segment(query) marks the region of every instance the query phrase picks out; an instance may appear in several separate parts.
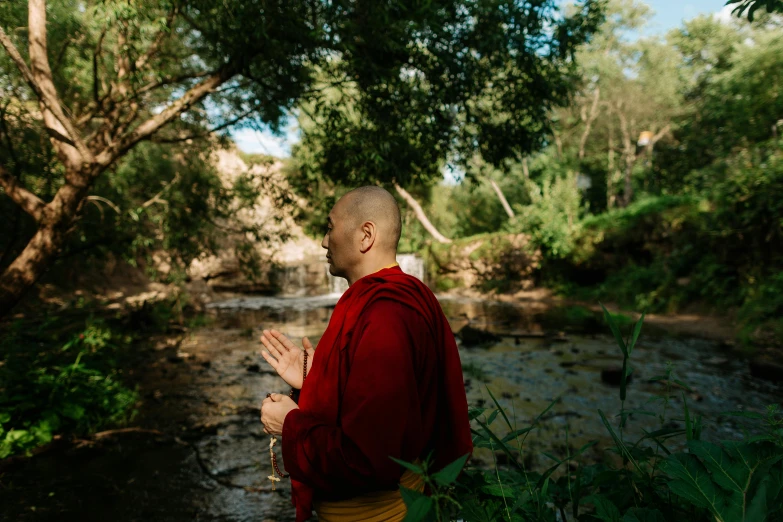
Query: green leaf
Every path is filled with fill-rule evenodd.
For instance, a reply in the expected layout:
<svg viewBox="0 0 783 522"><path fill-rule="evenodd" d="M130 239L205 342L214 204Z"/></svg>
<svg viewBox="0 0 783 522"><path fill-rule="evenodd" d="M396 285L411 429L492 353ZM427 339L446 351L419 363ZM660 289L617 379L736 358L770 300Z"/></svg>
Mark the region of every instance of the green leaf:
<svg viewBox="0 0 783 522"><path fill-rule="evenodd" d="M84 415L86 411L85 408L78 404L70 403L66 403L61 410L61 414L65 417L69 418L73 420L80 420Z"/></svg>
<svg viewBox="0 0 783 522"><path fill-rule="evenodd" d="M447 465L442 469L436 473L431 476L439 485L448 486L454 483L462 470L470 454L466 454L453 462Z"/></svg>
<svg viewBox="0 0 783 522"><path fill-rule="evenodd" d="M509 429L513 429L513 427L505 412L495 397L492 393L488 386L486 388L489 394L496 406L498 411L501 413Z"/></svg>
<svg viewBox="0 0 783 522"><path fill-rule="evenodd" d="M488 511L484 504L476 499L472 498L467 501L462 503L461 517L472 522L496 522L495 518Z"/></svg>
<svg viewBox="0 0 783 522"><path fill-rule="evenodd" d="M690 392L694 391L688 386L688 385L681 381L677 379L672 379L672 383L673 382L684 388L686 390Z"/></svg>
<svg viewBox="0 0 783 522"><path fill-rule="evenodd" d="M415 464L411 463L391 457L390 459L399 464L405 468L417 474L421 475L425 472L421 467Z"/></svg>
<svg viewBox="0 0 783 522"><path fill-rule="evenodd" d="M515 440L518 436L523 435L531 431L536 428L533 426L529 426L529 427L513 431L506 435L502 440L503 443L508 442L512 440Z"/></svg>
<svg viewBox="0 0 783 522"><path fill-rule="evenodd" d="M487 420L487 425L491 425L494 421L500 411L501 410L495 409L490 415L488 419Z"/></svg>
<svg viewBox="0 0 783 522"><path fill-rule="evenodd" d="M484 408L470 408L468 414L469 412L469 420L473 420L483 414L485 410Z"/></svg>
<svg viewBox="0 0 783 522"><path fill-rule="evenodd" d="M432 499L420 492L403 487L400 487L401 494L407 508L407 513L404 522L418 522L425 519L430 512L434 511L434 504Z"/></svg>
<svg viewBox="0 0 783 522"><path fill-rule="evenodd" d="M640 473L644 473L643 472L625 445L622 440L620 440L606 418L604 413L599 408L598 412L604 425L607 429L612 437L619 452L629 460L637 469Z"/></svg>
<svg viewBox="0 0 783 522"><path fill-rule="evenodd" d="M481 491L489 495L494 496L501 498L507 498L511 497L512 489L510 486L502 486L496 483L497 484L489 484L481 487Z"/></svg>
<svg viewBox="0 0 783 522"><path fill-rule="evenodd" d="M501 449L509 457L509 461L518 469L524 473L525 471L524 467L517 461L517 457L511 452L509 447L499 439L495 433L490 430L488 426L478 419L475 420L481 426L485 433L498 447L491 446L496 449Z"/></svg>
<svg viewBox="0 0 783 522"><path fill-rule="evenodd" d="M679 453L670 456L661 464L661 469L675 480L669 481L669 486L672 492L688 501L695 506L708 509L717 518L724 511L728 496L720 490L712 481L708 471L695 455Z"/></svg>
<svg viewBox="0 0 783 522"><path fill-rule="evenodd" d="M611 315L602 303L599 303L603 309L604 315L608 324L614 336L616 341L622 352L625 357L628 357L629 354L625 342L620 333L618 326Z"/></svg>
<svg viewBox="0 0 783 522"><path fill-rule="evenodd" d="M604 522L620 522L620 513L618 509L609 499L604 496L599 494L595 494L584 498L583 503L592 503L595 507L595 512L593 515Z"/></svg>
<svg viewBox="0 0 783 522"><path fill-rule="evenodd" d="M640 334L643 322L644 322L645 314L643 312L639 319L636 323L633 332L631 341L628 346L628 356L630 356L634 348Z"/></svg>
<svg viewBox="0 0 783 522"><path fill-rule="evenodd" d="M633 507L628 510L622 518L622 522L667 522L663 514L658 509L642 508Z"/></svg>

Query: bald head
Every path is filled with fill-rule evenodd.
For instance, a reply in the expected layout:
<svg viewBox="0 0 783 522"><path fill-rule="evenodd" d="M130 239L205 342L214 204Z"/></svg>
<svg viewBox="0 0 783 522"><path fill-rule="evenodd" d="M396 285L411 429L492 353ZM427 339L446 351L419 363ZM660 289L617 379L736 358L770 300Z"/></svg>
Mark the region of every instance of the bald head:
<svg viewBox="0 0 783 522"><path fill-rule="evenodd" d="M341 212L347 219L352 220L356 227L371 220L375 224L379 232L380 246L391 251L396 252L401 233L401 216L399 207L394 197L386 190L377 186L364 186L353 190L344 195L340 200Z"/></svg>

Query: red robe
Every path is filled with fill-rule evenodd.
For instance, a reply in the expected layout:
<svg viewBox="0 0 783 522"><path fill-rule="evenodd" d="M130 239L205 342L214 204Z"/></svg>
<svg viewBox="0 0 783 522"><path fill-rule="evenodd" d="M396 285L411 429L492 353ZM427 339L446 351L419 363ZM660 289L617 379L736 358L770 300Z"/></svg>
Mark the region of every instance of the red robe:
<svg viewBox="0 0 783 522"><path fill-rule="evenodd" d="M408 461L425 458L432 450L436 470L473 451L460 358L450 326L432 292L417 279L394 267L369 275L354 283L340 299L316 351L299 399L299 409L291 411L284 420L282 446L285 471L290 474L297 522L311 518L313 499L342 500L373 491L397 489L403 470L390 456Z"/></svg>

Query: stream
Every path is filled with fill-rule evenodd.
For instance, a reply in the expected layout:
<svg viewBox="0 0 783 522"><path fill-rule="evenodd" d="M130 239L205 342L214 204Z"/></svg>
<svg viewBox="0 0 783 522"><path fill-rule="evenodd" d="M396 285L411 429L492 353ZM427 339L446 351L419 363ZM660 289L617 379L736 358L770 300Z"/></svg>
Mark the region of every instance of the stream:
<svg viewBox="0 0 783 522"><path fill-rule="evenodd" d="M258 339L262 328L277 328L298 342L307 335L315 345L325 328L339 294L316 296L278 297L239 296L210 305L210 324L182 335L181 339L158 342L149 347L149 363L136 373L144 404L133 424L148 431L117 433L92 443L49 452L0 470L0 520L19 521L68 520L91 521L287 521L293 519L286 480L273 492L269 487L268 437L263 434L258 417L260 404L267 392L288 390L260 356ZM469 405L490 407L490 389L517 427L524 427L556 398L561 397L525 443L524 459L531 467L541 466L540 449L563 456L567 445L573 449L595 438L602 442L585 453L586 460L603 459L608 438L596 410L601 409L611 419L620 410L619 391L601 377L621 363L620 351L600 316L580 308L543 309L479 299L441 297L441 303L455 333L466 325L496 334L497 338L480 346L460 346ZM625 407L659 411L662 405L649 402L666 391L666 384L652 379L665 373L670 363L678 379L690 388L673 387L666 426L682 425L684 400L693 415L704 415L704 438L723 439L741 437L739 420L724 413L733 410L763 411L766 405L781 401L783 385L752 378L746 361L718 342L674 336L645 326L631 360L635 370ZM641 414L630 420L627 437L661 426L658 417ZM491 464L494 455L483 449L474 455L475 464ZM492 425L501 434L508 430L498 418Z"/></svg>

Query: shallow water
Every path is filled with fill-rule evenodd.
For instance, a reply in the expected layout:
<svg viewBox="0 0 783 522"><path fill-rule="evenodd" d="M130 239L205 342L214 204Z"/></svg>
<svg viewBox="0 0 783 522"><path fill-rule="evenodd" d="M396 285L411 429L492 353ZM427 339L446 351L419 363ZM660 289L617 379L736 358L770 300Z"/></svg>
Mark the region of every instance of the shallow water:
<svg viewBox="0 0 783 522"><path fill-rule="evenodd" d="M315 344L323 333L339 295L295 298L243 297L213 305L214 325L189 333L179 345L165 344L150 349L150 364L137 375L145 402L135 425L161 431L161 436L134 433L108 437L97 445L50 452L0 472L0 520L228 521L292 520L286 482L275 492L268 491L270 468L267 440L258 421L258 406L267 392L288 390L258 354L260 329L276 327L297 341L307 335ZM490 301L444 298L440 301L455 333L466 324L498 334L501 341L482 347L460 347L469 404L490 406L489 388L519 427L523 427L555 398L562 397L524 444L523 454L532 467L538 465L538 450L545 448L558 456L564 454L566 439L573 449L590 440L606 441L606 431L595 411L599 408L612 418L620 409L618 388L602 383L601 370L621 364L620 353L599 316L576 309L539 310ZM713 341L675 337L645 327L631 361L636 370L625 408L661 409L648 401L665 392L665 385L650 379L665 372L668 362L691 390L673 389L666 423L681 426L683 395L692 413L705 415L704 437L719 439L739 436L737 420L722 413L740 409L758 411L783 397L783 386L750 377L747 362ZM659 418L640 415L631 420L623 435L631 439L645 429L659 428ZM585 457L594 460L604 458L606 444L598 444ZM475 460L489 462L493 454L479 450ZM499 419L493 425L501 435L506 431Z"/></svg>

